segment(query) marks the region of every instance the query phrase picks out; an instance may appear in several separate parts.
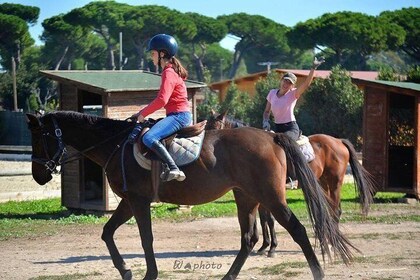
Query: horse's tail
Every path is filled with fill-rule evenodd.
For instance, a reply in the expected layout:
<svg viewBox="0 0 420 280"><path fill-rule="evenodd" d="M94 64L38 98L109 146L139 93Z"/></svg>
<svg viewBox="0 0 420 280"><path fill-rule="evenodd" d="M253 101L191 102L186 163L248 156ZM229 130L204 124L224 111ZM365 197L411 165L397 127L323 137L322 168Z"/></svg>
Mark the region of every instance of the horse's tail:
<svg viewBox="0 0 420 280"><path fill-rule="evenodd" d="M331 260L331 253L328 245L331 245L335 253L339 254L345 264L349 264L353 257L350 247L358 251L340 231L332 210L324 192L306 161L295 141L283 134L276 134L274 141L284 149L286 155L287 161L293 164L299 185L302 189L307 206L309 216L316 237L319 241L323 258L325 261L325 253Z"/></svg>
<svg viewBox="0 0 420 280"><path fill-rule="evenodd" d="M367 215L368 213L370 204L373 202L373 198L375 191L375 186L374 181L371 175L360 163L357 158L356 152L351 142L345 139L341 139L342 143L345 145L349 152L350 157L349 161L352 172L354 179L356 191L358 194L360 205L363 215Z"/></svg>

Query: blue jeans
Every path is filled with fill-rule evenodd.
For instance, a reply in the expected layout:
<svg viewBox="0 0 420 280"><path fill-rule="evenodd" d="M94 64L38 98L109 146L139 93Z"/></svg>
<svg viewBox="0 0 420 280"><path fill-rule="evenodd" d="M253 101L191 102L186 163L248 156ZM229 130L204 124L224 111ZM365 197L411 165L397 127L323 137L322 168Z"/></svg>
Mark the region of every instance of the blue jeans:
<svg viewBox="0 0 420 280"><path fill-rule="evenodd" d="M183 128L189 125L191 125L192 121L192 116L191 112L177 112L175 113L171 113L161 120L156 123L143 137L143 142L147 147L151 148L153 143L156 141L159 141L165 138Z"/></svg>
<svg viewBox="0 0 420 280"><path fill-rule="evenodd" d="M287 135L293 139L293 140L297 141L300 135L300 130L298 125L296 121L291 121L291 122L280 124L275 123L275 132L278 133L283 133Z"/></svg>

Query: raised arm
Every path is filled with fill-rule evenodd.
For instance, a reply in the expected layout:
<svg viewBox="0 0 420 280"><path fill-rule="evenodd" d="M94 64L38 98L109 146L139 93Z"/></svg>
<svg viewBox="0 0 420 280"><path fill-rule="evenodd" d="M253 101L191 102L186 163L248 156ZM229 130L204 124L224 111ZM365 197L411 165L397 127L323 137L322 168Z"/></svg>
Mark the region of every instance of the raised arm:
<svg viewBox="0 0 420 280"><path fill-rule="evenodd" d="M323 57L322 57L318 60L315 56L312 67L307 78L306 79L297 89L295 93L296 98L298 99L308 88L312 82L313 81L314 73L317 67L323 63L325 61Z"/></svg>

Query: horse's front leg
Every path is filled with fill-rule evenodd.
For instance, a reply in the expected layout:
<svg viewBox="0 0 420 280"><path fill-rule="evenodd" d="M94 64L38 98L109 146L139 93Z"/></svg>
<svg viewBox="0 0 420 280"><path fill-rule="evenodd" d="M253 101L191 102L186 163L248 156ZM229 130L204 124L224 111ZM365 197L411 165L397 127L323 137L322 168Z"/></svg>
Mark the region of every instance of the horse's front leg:
<svg viewBox="0 0 420 280"><path fill-rule="evenodd" d="M145 277L142 279L146 280L150 280L157 279L158 273L153 247L153 237L151 221L150 203L150 199L142 196L136 193L130 192L128 195L130 205L138 226L142 245L145 255L146 264L147 268Z"/></svg>
<svg viewBox="0 0 420 280"><path fill-rule="evenodd" d="M231 279L236 279L240 271L253 248L258 241L258 234L255 232L256 228L255 224L256 220L256 214L258 206L258 202L252 199L241 192L234 189L235 202L236 201L238 212L238 219L240 224L241 232L241 247L239 252L236 258L228 272L223 278L224 280Z"/></svg>
<svg viewBox="0 0 420 280"><path fill-rule="evenodd" d="M123 199L118 206L107 223L105 224L101 238L105 242L111 256L114 265L118 270L122 278L126 280L132 279L132 274L130 269L126 265L123 259L118 250L114 241L114 234L116 230L133 216L131 210L127 201Z"/></svg>

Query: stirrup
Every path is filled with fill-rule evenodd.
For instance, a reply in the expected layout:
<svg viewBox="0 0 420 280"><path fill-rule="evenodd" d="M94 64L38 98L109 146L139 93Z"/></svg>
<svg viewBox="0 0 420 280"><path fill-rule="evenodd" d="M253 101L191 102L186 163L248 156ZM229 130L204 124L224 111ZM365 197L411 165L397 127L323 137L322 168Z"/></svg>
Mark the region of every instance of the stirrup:
<svg viewBox="0 0 420 280"><path fill-rule="evenodd" d="M180 181L184 181L186 177L186 176L183 171L179 170L180 169L175 170L171 170L167 168L161 173L160 177L162 180L163 181L170 181L176 179L174 180Z"/></svg>

